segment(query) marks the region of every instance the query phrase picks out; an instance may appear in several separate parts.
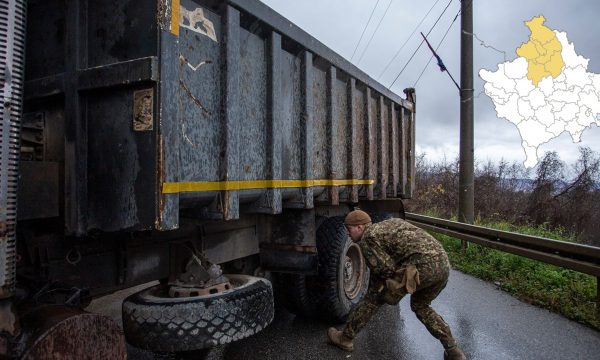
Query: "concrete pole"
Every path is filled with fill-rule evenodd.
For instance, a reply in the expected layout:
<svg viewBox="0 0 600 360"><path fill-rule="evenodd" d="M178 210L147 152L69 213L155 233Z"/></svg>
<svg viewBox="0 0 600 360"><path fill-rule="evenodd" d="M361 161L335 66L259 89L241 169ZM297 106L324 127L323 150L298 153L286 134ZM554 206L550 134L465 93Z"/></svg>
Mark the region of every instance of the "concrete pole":
<svg viewBox="0 0 600 360"><path fill-rule="evenodd" d="M460 140L459 169L459 198L458 221L473 224L474 218L474 128L473 69L473 21L472 6L473 0L461 0L461 69ZM466 250L466 242L462 241L462 249Z"/></svg>

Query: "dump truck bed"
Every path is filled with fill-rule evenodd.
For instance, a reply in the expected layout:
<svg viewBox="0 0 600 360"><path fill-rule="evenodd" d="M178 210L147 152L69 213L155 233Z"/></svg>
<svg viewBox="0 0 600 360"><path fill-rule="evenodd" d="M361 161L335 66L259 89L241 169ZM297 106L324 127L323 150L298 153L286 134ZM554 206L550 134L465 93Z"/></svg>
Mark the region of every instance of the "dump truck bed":
<svg viewBox="0 0 600 360"><path fill-rule="evenodd" d="M255 0L206 1L164 0L158 2L102 0L87 3L76 8L61 2L31 2L30 7L28 27L25 119L42 124L43 148L23 167L21 183L50 184L52 209L42 213L34 204L19 206L21 220L63 214L68 234L84 234L93 229L107 231L157 229L164 230L177 229L181 209L199 209L204 218L238 219L241 212L277 214L284 208L312 208L315 202L334 205L363 199L406 198L412 195L414 167L414 93L409 100L399 97L270 8ZM36 198L39 186L22 186L20 199Z"/></svg>

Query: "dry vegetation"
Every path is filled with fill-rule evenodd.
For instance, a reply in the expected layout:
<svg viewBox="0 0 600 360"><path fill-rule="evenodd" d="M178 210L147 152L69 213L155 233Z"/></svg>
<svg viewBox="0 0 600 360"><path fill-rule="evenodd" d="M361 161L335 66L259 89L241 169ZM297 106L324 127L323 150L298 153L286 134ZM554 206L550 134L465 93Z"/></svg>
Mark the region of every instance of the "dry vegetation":
<svg viewBox="0 0 600 360"><path fill-rule="evenodd" d="M505 221L520 226L524 225L541 226L570 233L581 243L600 246L600 156L587 147L580 147L578 161L571 166L567 166L559 157L556 152L546 152L535 171L528 171L519 164L503 162L496 164L490 162L477 164L475 174L475 217L481 222ZM419 213L432 213L444 218L454 218L456 213L458 204L458 160L452 161L445 160L435 163L429 162L424 154L417 157L416 193L412 200L407 203L407 211Z"/></svg>

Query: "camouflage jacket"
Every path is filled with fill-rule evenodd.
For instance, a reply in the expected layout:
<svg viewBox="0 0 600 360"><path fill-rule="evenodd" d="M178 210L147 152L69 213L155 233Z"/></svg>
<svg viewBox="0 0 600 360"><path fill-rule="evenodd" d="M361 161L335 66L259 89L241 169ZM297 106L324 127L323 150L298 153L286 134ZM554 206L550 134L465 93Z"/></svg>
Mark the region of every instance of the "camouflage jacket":
<svg viewBox="0 0 600 360"><path fill-rule="evenodd" d="M425 231L401 219L394 218L367 226L361 239L358 243L373 275L382 278L390 278L398 267L403 264L416 264L437 261L447 261L447 254L439 242Z"/></svg>

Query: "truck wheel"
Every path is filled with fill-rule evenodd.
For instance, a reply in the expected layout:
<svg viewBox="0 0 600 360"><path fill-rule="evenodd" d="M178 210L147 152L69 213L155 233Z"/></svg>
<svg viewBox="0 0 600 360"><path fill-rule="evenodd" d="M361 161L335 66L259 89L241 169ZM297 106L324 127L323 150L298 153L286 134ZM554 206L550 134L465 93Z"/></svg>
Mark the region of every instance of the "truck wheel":
<svg viewBox="0 0 600 360"><path fill-rule="evenodd" d="M317 248L319 256L319 271L313 289L322 315L335 321L344 322L351 308L361 300L368 288L369 272L359 247L348 236L342 217L331 217L322 223L317 232Z"/></svg>
<svg viewBox="0 0 600 360"><path fill-rule="evenodd" d="M266 279L244 275L226 275L233 286L231 290L217 294L192 297L172 298L168 297L168 288L163 285L157 285L134 294L125 299L122 306L123 326L127 341L136 347L157 352L174 352L198 350L212 347L245 338L259 332L271 323L274 314L273 295L271 283Z"/></svg>
<svg viewBox="0 0 600 360"><path fill-rule="evenodd" d="M303 316L310 317L315 316L315 305L314 298L308 288L307 277L301 274L276 273L274 276L274 282L275 300L293 314Z"/></svg>

